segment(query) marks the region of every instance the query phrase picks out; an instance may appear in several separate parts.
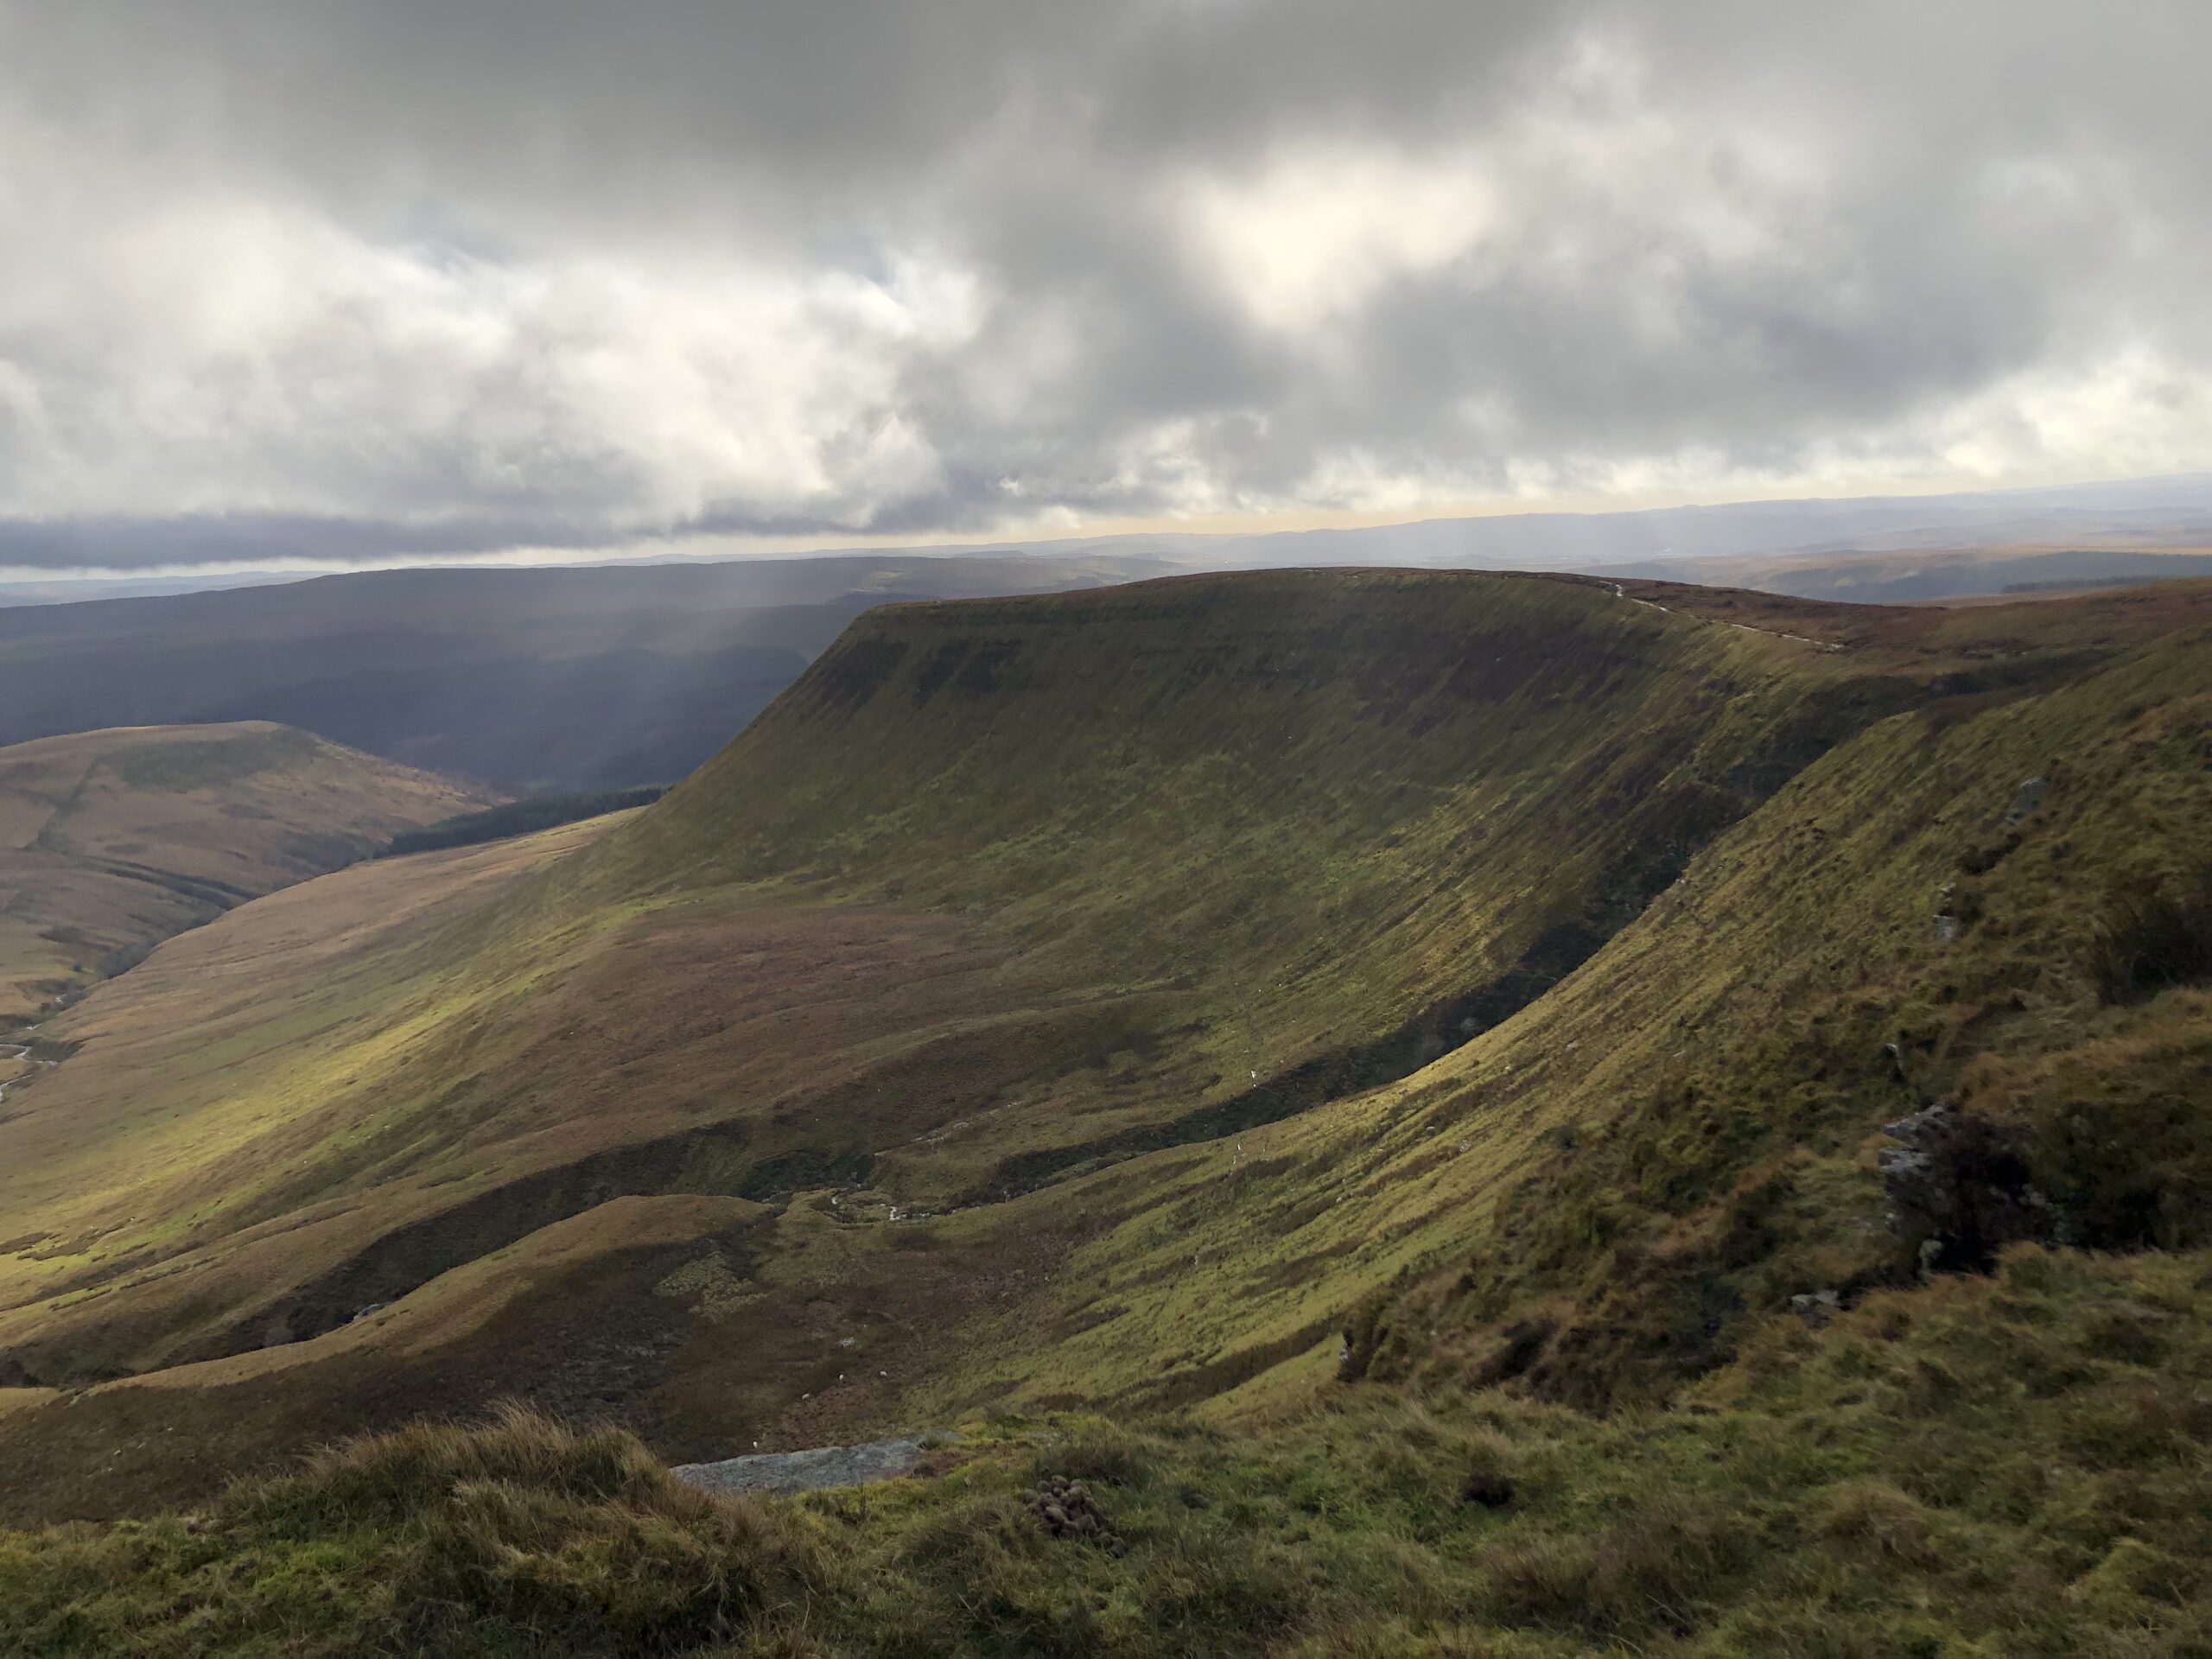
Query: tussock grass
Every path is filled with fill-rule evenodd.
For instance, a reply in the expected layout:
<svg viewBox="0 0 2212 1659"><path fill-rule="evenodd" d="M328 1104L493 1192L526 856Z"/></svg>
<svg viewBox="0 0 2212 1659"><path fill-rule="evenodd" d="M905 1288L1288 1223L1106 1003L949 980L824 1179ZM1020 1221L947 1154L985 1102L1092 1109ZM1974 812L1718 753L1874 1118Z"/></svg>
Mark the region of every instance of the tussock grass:
<svg viewBox="0 0 2212 1659"><path fill-rule="evenodd" d="M2212 864L2206 864L2167 883L2139 877L2113 891L2107 920L2100 933L2093 969L2100 992L2107 1002L2136 1001L2172 986L2212 982Z"/></svg>
<svg viewBox="0 0 2212 1659"><path fill-rule="evenodd" d="M1992 1274L1873 1295L1821 1331L1780 1319L1676 1408L1600 1417L1509 1394L1342 1386L1319 1407L1236 1433L1173 1418L1143 1425L1060 1416L979 1423L925 1478L762 1503L730 1503L675 1485L627 1436L573 1433L512 1411L483 1427L425 1426L321 1452L295 1472L238 1486L204 1516L0 1536L0 1651L685 1652L919 1658L974 1655L1898 1655L2116 1656L2201 1652L2212 1620L2212 1254L2112 1257L2021 1246ZM1084 1480L1128 1551L1051 1535L1024 1500L1039 1480ZM1469 1496L1475 1472L1501 1478L1490 1500Z"/></svg>
<svg viewBox="0 0 2212 1659"><path fill-rule="evenodd" d="M30 1652L387 1651L664 1652L772 1632L827 1580L820 1550L789 1518L741 1499L714 1498L675 1481L635 1439L615 1431L579 1433L513 1408L480 1426L425 1423L315 1452L296 1473L238 1484L206 1515L46 1533L31 1553L0 1545L0 1576L10 1611L0 1619L0 1649Z"/></svg>

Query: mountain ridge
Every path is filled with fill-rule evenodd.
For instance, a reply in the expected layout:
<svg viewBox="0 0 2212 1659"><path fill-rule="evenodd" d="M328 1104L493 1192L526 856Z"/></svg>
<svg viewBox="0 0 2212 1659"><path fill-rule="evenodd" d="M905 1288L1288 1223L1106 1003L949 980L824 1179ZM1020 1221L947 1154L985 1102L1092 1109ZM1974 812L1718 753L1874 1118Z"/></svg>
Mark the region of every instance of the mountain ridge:
<svg viewBox="0 0 2212 1659"><path fill-rule="evenodd" d="M213 1027L229 1052L266 1051L260 1030L329 1033L226 1073L223 1091L146 1098L213 1131L248 1100L292 1126L246 1145L258 1191L212 1164L200 1186L118 1188L154 1229L96 1231L85 1208L9 1271L0 1340L34 1380L82 1385L85 1363L147 1373L74 1395L71 1434L26 1463L25 1491L59 1491L81 1436L120 1435L147 1493L190 1489L148 1421L180 1424L213 1463L329 1421L471 1398L594 1317L661 1357L593 1386L674 1455L722 1455L735 1421L778 1446L824 1443L900 1417L950 1421L993 1401L1249 1414L1325 1395L1344 1351L1370 1376L1488 1375L1502 1320L1542 1330L1511 1365L1525 1384L1596 1400L1659 1395L1719 1363L1797 1274L1888 1283L1891 1244L1833 1227L1872 1205L1862 1137L1901 1103L1877 1065L1885 1018L1854 1012L1833 1040L1765 1011L1772 892L1850 902L1797 869L1826 835L1885 848L1950 767L1986 817L2001 817L2037 748L1988 745L2037 711L2126 754L2125 710L2187 721L2212 586L1963 612L1885 611L1637 583L1365 571L1201 578L1060 598L897 607L866 617L715 765L644 813L549 849L517 843L488 901L455 876L471 854L403 861L444 919L382 939L367 925L341 975L303 970L298 1006L242 1005ZM162 1051L114 1046L134 1017L210 1030L192 995L254 986L266 950L245 914L194 947L234 953L231 982L211 958L74 1016L86 1046L52 1083L114 1096ZM1238 1098L1516 970L1548 931L1573 921L1599 938L1484 1029L1419 1028L1380 1076L1348 1069L1245 1117ZM1690 1100L1767 1086L1764 1043L1843 1080L1798 1119L1734 1103L1631 1179L1618 1161ZM469 1262L525 1261L556 1233L574 1243L489 1314L441 1322ZM2069 963L2089 949L2113 833L2098 830L2055 948ZM1667 1059L1674 997L1701 997L1726 1088ZM631 1249L620 1221L692 1195L767 1206L705 1212ZM1819 1139L1789 1198L1756 1173L1758 1147L1796 1132ZM1626 974L1660 1009L1597 1043L1591 1001L1619 1001ZM1876 883L1859 925L1879 940L1928 899ZM1700 1239L1740 1210L1765 1243L1713 1261ZM1684 1168L1707 1171L1656 1206L1614 1190ZM0 1420L11 1454L54 1421L35 1406ZM1931 870L1974 851L1961 823L1940 828ZM1993 887L1961 937L1981 941L2010 899ZM334 900L304 889L268 906L264 926ZM2083 1011L2036 1017L2056 1033L2105 1020ZM1451 1262L1497 1226L1482 1273ZM1740 984L1709 939L1745 941ZM2046 815L2096 798L2055 784ZM1635 1237L1646 1267L1602 1266ZM1896 779L1896 822L1866 816ZM2072 1009L2081 968L2049 995ZM1605 1312L1619 1284L1641 1313Z"/></svg>

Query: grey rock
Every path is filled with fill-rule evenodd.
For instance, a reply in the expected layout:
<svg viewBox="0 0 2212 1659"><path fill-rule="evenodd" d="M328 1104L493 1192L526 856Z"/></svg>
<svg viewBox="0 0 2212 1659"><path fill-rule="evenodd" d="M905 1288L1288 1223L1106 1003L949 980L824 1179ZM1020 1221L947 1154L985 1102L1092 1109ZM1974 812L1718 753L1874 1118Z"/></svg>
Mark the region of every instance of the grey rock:
<svg viewBox="0 0 2212 1659"><path fill-rule="evenodd" d="M1789 1299L1792 1310L1808 1325L1817 1327L1824 1325L1840 1307L1840 1294L1836 1289L1825 1287L1813 1292L1796 1294Z"/></svg>
<svg viewBox="0 0 2212 1659"><path fill-rule="evenodd" d="M1961 926L1955 902L1957 888L1956 882L1945 882L1940 889L1935 922L1939 943L1948 944L1955 942Z"/></svg>
<svg viewBox="0 0 2212 1659"><path fill-rule="evenodd" d="M1885 1125L1882 1133L1923 1152L1941 1143L1955 1128L1958 1116L1956 1106L1949 1101L1939 1101L1921 1110Z"/></svg>
<svg viewBox="0 0 2212 1659"><path fill-rule="evenodd" d="M2003 819L2004 827L2010 828L2018 825L2038 808L2048 793L2048 779L2037 775L2024 780L2018 788Z"/></svg>
<svg viewBox="0 0 2212 1659"><path fill-rule="evenodd" d="M1892 1230L1903 1233L1928 1220L1942 1205L1936 1154L1956 1124L1957 1110L1948 1101L1941 1101L1884 1126L1883 1133L1904 1145L1878 1150L1876 1158L1879 1179L1889 1203L1888 1221Z"/></svg>
<svg viewBox="0 0 2212 1659"><path fill-rule="evenodd" d="M1964 1111L1947 1099L1886 1125L1883 1132L1903 1145L1878 1151L1876 1163L1892 1231L1915 1243L1923 1268L1985 1266L1999 1248L2017 1239L2050 1236L2054 1225L2048 1205L2029 1183L2029 1166L2017 1127Z"/></svg>
<svg viewBox="0 0 2212 1659"><path fill-rule="evenodd" d="M1891 1041L1884 1045L1883 1052L1891 1065L1897 1079L1910 1086L1910 1078L1903 1049L1897 1042Z"/></svg>
<svg viewBox="0 0 2212 1659"><path fill-rule="evenodd" d="M1118 1558L1126 1553L1128 1546L1112 1527L1086 1482L1050 1476L1024 1495L1023 1503L1041 1526L1052 1537L1096 1545Z"/></svg>
<svg viewBox="0 0 2212 1659"><path fill-rule="evenodd" d="M828 1446L792 1452L757 1454L719 1461L677 1466L671 1472L684 1483L715 1492L790 1493L872 1483L903 1476L915 1468L926 1449L921 1438L904 1438L847 1446ZM950 1440L950 1435L931 1437Z"/></svg>

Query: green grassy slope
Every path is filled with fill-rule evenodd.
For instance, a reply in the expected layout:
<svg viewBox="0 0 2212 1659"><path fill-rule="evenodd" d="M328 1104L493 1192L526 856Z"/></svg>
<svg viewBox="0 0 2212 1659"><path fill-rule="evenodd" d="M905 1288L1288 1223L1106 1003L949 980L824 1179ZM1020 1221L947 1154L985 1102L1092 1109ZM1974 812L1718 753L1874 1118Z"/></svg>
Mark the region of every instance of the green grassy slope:
<svg viewBox="0 0 2212 1659"><path fill-rule="evenodd" d="M2198 629L2150 645L2072 683L1979 709L1943 704L1884 721L1826 757L1694 859L1681 880L1578 973L1517 1017L1402 1083L1207 1149L1121 1166L1055 1196L1056 1211L1088 1218L1052 1290L1007 1316L989 1385L1001 1396L1175 1404L1241 1388L1258 1403L1327 1389L1342 1374L1458 1384L1507 1376L1588 1406L1655 1397L1734 1353L1744 1332L1790 1309L1790 1297L1910 1281L1923 1237L1940 1230L1945 1263L2022 1236L2108 1249L2202 1245L2212 1130L2202 1107L2212 1077L2212 915L2202 897L2212 808L2212 645ZM1963 1181L1965 1210L1892 1228L1875 1166L1881 1128L1934 1100L1955 1098L2017 1175ZM1041 1350L1013 1337L1049 1318L1065 1336ZM948 1408L977 1400L956 1384L937 1397ZM954 1225L1013 1226L1012 1217L976 1215Z"/></svg>
<svg viewBox="0 0 2212 1659"><path fill-rule="evenodd" d="M1582 585L1479 576L1286 572L1149 584L1082 599L903 608L867 620L794 691L671 803L606 849L601 861L620 890L647 893L760 877L822 881L842 897L982 913L1044 954L1140 983L1233 977L1262 1075L1295 1048L1352 1035L1503 972L1549 927L1597 931L1636 908L1689 849L1850 721L1850 696L1785 641L1719 638ZM1296 1004L1295 1028L1273 1031L1273 1010ZM1333 1029L1325 1006L1350 999L1351 1016Z"/></svg>
<svg viewBox="0 0 2212 1659"><path fill-rule="evenodd" d="M720 763L582 860L435 937L411 926L278 992L250 938L226 970L141 982L159 1010L86 1008L61 1030L85 1047L45 1084L0 1190L10 1230L36 1243L0 1267L0 1338L34 1380L57 1382L240 1351L317 1331L613 1192L706 1186L755 1197L873 1172L904 1203L940 1209L1033 1185L1081 1164L1281 1115L1418 1064L1535 993L1637 909L1695 845L1856 716L1867 690L1802 644L1669 616L1592 586L1476 577L1279 575L981 606L900 607L867 620ZM129 1037L151 1022L194 1033L193 1063Z"/></svg>
<svg viewBox="0 0 2212 1659"><path fill-rule="evenodd" d="M1687 1386L1766 1438L1776 1353L1796 1363L1794 1294L1911 1300L1923 1232L1942 1266L2023 1236L2060 1246L2196 1248L2207 998L2198 958L2212 658L2202 589L1936 616L1503 577L1287 573L871 615L712 768L567 857L509 848L493 902L459 861L405 861L425 912L394 913L373 870L242 913L75 1015L84 1047L54 1078L0 1198L30 1236L0 1264L0 1341L31 1382L78 1386L106 1369L150 1374L0 1413L16 1514L108 1512L197 1493L270 1447L528 1389L563 1345L575 1362L544 1402L613 1414L682 1456L821 1441L998 1407L1179 1412L1328 1441L1312 1410L1379 1411L1506 1386L1514 1433L1567 1436L1595 1470L1611 1432L1575 1414L1679 1402ZM1972 1128L1945 1145L1927 1226L1892 1232L1873 1161L1883 1122L1956 1093ZM1575 1558L1495 1619L1558 1647L1593 1635L1567 1608L1599 1562ZM1624 1486L1598 1483L1521 1541L1630 1524ZM1367 1511L1322 1497L1316 1548L1369 1549ZM334 906L359 921L313 965L284 937ZM625 1210L626 1192L766 1201L760 1209ZM538 1263L488 1299L465 1270L477 1262ZM1294 1596L1282 1627L1319 1630L1344 1608ZM1835 1478L1902 1479L1872 1452ZM1715 1444L1671 1418L1686 1465ZM1074 1592L1049 1570L1013 1599ZM184 1030L220 1062L178 1067Z"/></svg>

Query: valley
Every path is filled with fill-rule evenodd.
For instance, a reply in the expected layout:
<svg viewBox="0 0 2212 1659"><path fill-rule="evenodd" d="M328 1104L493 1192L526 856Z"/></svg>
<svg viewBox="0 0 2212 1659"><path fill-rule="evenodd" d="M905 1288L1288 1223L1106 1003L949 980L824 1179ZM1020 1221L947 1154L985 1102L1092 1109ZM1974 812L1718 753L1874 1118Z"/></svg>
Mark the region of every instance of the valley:
<svg viewBox="0 0 2212 1659"><path fill-rule="evenodd" d="M554 569L439 569L368 571L273 585L0 608L0 745L109 726L276 721L404 765L480 780L504 793L596 791L675 782L716 751L866 607L893 600L1084 588L1165 569L1145 557L1031 557L1014 550L996 556L843 556Z"/></svg>
<svg viewBox="0 0 2212 1659"><path fill-rule="evenodd" d="M525 1404L560 1422L620 1424L670 1465L964 1425L907 1497L820 1499L896 1553L900 1529L1106 1435L1137 1481L1283 1480L1346 1433L1554 1471L1556 1503L1591 1503L1596 1449L1643 1420L1694 1461L1711 1436L1852 1409L1823 1371L1874 1322L2012 1318L1987 1300L2051 1295L2054 1319L2098 1319L2105 1274L2166 1283L2209 1246L2212 931L2200 893L2212 791L2212 584L1959 609L1839 607L1726 589L1471 573L1285 570L868 612L712 763L652 805L517 839L357 866L263 899L178 938L41 1029L69 1056L0 1122L0 1444L11 1525L205 1506L229 1479L348 1433ZM1908 1181L1883 1128L1942 1102ZM1541 1500L1526 1522L1456 1512L1451 1537L1568 1524ZM1536 1590L1505 1626L1591 1634ZM1020 1594L1055 1597L1065 1581L1021 1547ZM1310 1534L1314 1551L1365 1548L1350 1522ZM1231 1516L1211 1548L1261 1573ZM1952 1289L1996 1263L2018 1290ZM1628 1602L1603 1630L1649 1630Z"/></svg>
<svg viewBox="0 0 2212 1659"><path fill-rule="evenodd" d="M1122 4L1 1L0 553L0 1659L2212 1659L2212 160L2205 4Z"/></svg>
<svg viewBox="0 0 2212 1659"><path fill-rule="evenodd" d="M0 1026L25 1023L141 959L162 939L264 893L371 855L389 835L497 800L482 788L397 766L271 723L251 722L217 726L118 728L0 747Z"/></svg>

